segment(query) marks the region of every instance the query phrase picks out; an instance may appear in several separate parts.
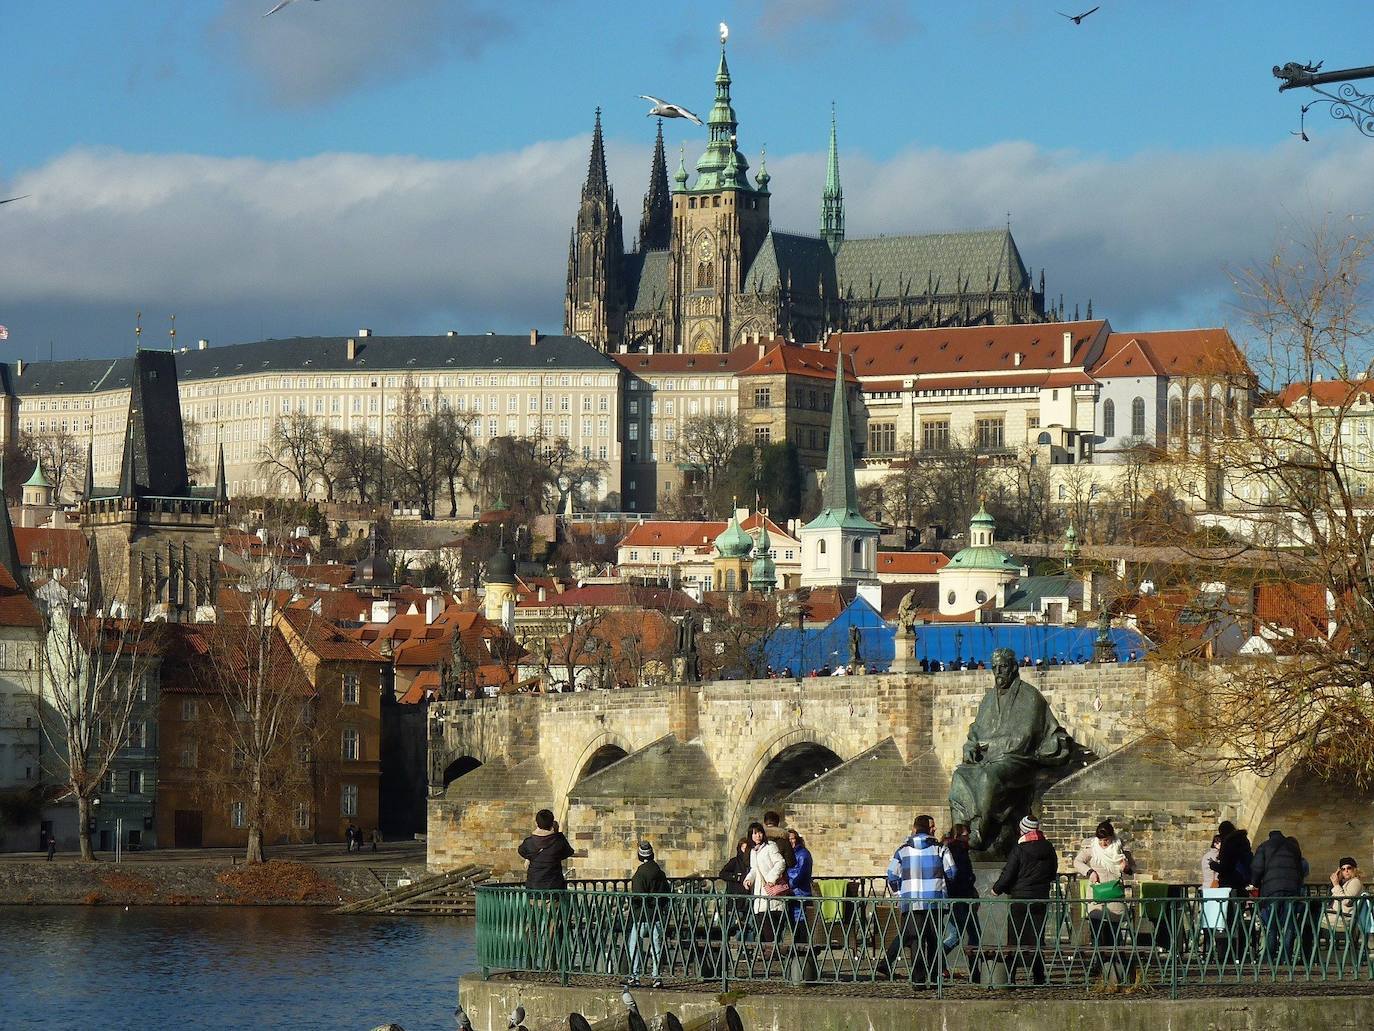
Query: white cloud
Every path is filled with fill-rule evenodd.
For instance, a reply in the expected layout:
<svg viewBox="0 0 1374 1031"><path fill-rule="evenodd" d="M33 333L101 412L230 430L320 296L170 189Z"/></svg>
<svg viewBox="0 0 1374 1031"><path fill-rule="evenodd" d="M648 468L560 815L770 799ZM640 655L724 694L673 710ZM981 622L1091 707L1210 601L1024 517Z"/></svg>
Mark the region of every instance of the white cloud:
<svg viewBox="0 0 1374 1031"><path fill-rule="evenodd" d="M338 153L287 162L76 149L5 185L30 199L0 209L0 315L19 354L45 353L48 336L58 336L59 354L109 352L113 325L132 324L132 311L178 312L183 338L250 339L260 336L345 332L364 324L386 332L559 328L568 237L586 164L586 137L460 161ZM1027 264L1047 268L1050 295L1087 301L1122 330L1168 328L1139 320L1165 318L1177 326L1215 321L1230 290L1226 271L1266 258L1285 223L1366 210L1374 149L1346 139L1337 143L1283 146L1271 151L1144 154L1118 161L1013 142L964 153L912 149L884 161L842 156L849 234L924 232L1001 224L1007 209ZM823 171L822 154L772 157L775 226L815 233ZM610 159L630 242L637 227L649 153L613 144Z"/></svg>
<svg viewBox="0 0 1374 1031"><path fill-rule="evenodd" d="M481 0L329 0L323 3L296 2L267 19L262 16L274 0L259 5L248 0L227 0L210 33L227 40L270 100L290 107L329 101L372 81L407 79L451 58L476 58L493 41L513 30L512 22L492 4Z"/></svg>

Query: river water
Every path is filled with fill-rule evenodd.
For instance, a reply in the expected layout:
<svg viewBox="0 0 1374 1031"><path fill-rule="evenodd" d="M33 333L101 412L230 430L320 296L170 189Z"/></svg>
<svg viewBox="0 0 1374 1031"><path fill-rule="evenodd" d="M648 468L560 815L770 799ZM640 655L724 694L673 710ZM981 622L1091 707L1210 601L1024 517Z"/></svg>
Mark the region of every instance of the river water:
<svg viewBox="0 0 1374 1031"><path fill-rule="evenodd" d="M452 1030L457 977L475 968L475 934L470 920L340 916L306 908L0 907L0 1028L158 1031L178 1029L315 1029L364 1031L394 1021L409 1031Z"/></svg>

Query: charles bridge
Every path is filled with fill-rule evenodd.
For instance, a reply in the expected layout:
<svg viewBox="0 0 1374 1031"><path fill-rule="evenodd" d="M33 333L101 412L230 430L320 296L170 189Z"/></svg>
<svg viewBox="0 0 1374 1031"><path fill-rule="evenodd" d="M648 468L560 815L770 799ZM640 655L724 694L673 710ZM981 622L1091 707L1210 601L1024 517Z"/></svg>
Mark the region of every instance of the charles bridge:
<svg viewBox="0 0 1374 1031"><path fill-rule="evenodd" d="M523 869L515 850L538 808L553 808L579 855L572 865L578 877L626 877L634 865L634 842L649 836L671 876L716 872L748 820L773 807L808 838L819 870L881 871L917 812L927 811L947 825L949 780L991 673L968 672L720 682L575 694L518 694L489 699L436 703L429 710L428 864L435 872L479 861L501 874ZM1337 856L1370 841L1370 806L1353 807L1348 792L1297 775L1212 779L1186 768L1146 731L1144 714L1158 678L1149 664L1071 666L1021 671L1092 759L1050 787L1038 806L1048 837L1066 854L1105 816L1128 835L1141 869L1157 879L1191 881L1219 820L1230 818L1256 835L1274 825L1298 837L1315 872L1334 867Z"/></svg>

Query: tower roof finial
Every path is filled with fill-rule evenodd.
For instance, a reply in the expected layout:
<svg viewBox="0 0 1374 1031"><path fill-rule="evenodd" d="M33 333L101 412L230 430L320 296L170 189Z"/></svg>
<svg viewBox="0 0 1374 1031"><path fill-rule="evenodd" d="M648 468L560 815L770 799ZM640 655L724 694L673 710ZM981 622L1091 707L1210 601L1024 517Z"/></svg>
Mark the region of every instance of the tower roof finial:
<svg viewBox="0 0 1374 1031"><path fill-rule="evenodd" d="M827 243L833 253L837 252L844 238L844 216L843 193L840 178L838 155L835 106L832 100L831 120L825 186L823 192L820 226L820 235Z"/></svg>

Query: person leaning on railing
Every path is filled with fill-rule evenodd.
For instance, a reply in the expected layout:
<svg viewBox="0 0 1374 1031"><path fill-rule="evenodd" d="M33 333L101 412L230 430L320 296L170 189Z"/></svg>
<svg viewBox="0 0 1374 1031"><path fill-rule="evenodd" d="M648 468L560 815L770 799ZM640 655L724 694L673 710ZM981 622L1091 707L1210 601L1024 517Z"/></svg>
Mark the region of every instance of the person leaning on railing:
<svg viewBox="0 0 1374 1031"><path fill-rule="evenodd" d="M1353 857L1342 857L1339 862L1338 869L1330 875L1332 900L1323 916L1323 927L1329 931L1349 931L1355 916L1356 900L1364 890L1363 877Z"/></svg>
<svg viewBox="0 0 1374 1031"><path fill-rule="evenodd" d="M664 947L663 919L669 901L656 896L672 895L672 885L656 860L652 844L645 839L639 843L637 850L639 865L632 878L630 890L634 895L649 895L647 899L632 899L628 944L632 970L625 987L638 986L641 967L642 942L645 935L651 939L651 964L654 989L662 987L661 964Z"/></svg>

